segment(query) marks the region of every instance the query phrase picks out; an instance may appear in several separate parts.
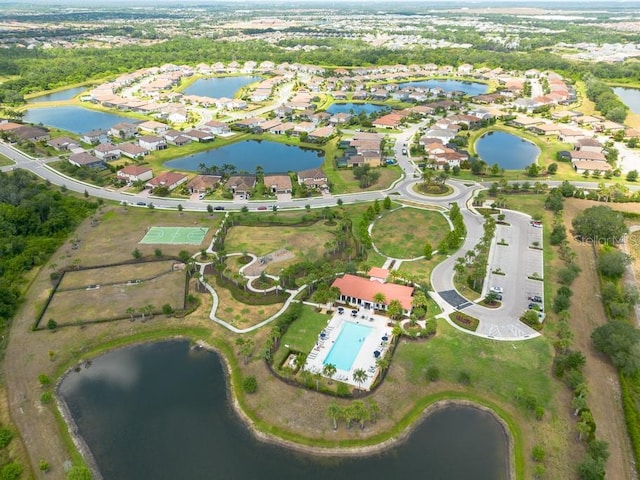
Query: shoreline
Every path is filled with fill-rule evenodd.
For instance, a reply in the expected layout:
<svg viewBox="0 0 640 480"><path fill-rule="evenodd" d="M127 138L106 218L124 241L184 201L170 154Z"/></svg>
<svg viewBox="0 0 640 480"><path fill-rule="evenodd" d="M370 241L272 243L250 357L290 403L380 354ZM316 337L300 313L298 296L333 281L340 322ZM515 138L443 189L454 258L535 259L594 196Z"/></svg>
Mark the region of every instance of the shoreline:
<svg viewBox="0 0 640 480"><path fill-rule="evenodd" d="M436 401L422 410L418 419L406 427L401 433L376 444L356 447L326 447L307 445L282 438L259 430L251 419L243 409L233 391L232 384L231 365L225 354L214 346L209 344L202 340L195 340L180 335L157 340L137 342L102 351L97 355L101 355L123 348L130 348L144 344L180 340L187 340L195 346L216 354L225 366L225 381L227 388L227 397L236 415L253 436L259 441L297 452L319 457L339 456L345 458L349 457L374 455L398 446L407 441L416 428L431 414L452 406L463 406L476 409L488 413L499 423L507 444L508 456L506 478L516 480L514 452L514 440L506 421L490 408L474 401L462 399L449 399ZM58 380L55 387L56 403L59 413L65 422L72 441L87 464L95 480L104 480L99 468L91 450L79 431L71 413L59 392L60 385L73 370L75 366L70 366ZM74 365L81 363L86 360L82 360Z"/></svg>

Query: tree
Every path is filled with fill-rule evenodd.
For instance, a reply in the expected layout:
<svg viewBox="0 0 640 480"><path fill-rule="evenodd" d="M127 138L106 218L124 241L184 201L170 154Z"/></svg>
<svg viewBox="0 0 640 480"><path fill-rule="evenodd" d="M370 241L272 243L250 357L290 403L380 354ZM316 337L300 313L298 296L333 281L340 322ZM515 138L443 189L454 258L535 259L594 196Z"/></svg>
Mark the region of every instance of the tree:
<svg viewBox="0 0 640 480"><path fill-rule="evenodd" d="M365 370L361 368L357 369L353 372L353 377L352 377L354 381L359 387L360 388L363 383L368 379L368 376Z"/></svg>
<svg viewBox="0 0 640 480"><path fill-rule="evenodd" d="M427 380L431 382L435 382L439 380L440 376L440 372L438 367L436 366L431 366L427 368L426 375Z"/></svg>
<svg viewBox="0 0 640 480"><path fill-rule="evenodd" d="M558 164L556 163L552 163L547 166L547 172L550 174L554 174L557 172L558 168Z"/></svg>
<svg viewBox="0 0 640 480"><path fill-rule="evenodd" d="M386 303L387 299L383 292L378 292L373 296L373 300L376 305L380 305L382 309Z"/></svg>
<svg viewBox="0 0 640 480"><path fill-rule="evenodd" d="M538 176L540 172L540 168L537 163L532 163L526 170L526 174L531 177L536 177Z"/></svg>
<svg viewBox="0 0 640 480"><path fill-rule="evenodd" d="M183 208L182 204L178 204L177 209L182 215L183 209Z"/></svg>
<svg viewBox="0 0 640 480"><path fill-rule="evenodd" d="M248 376L243 379L243 390L247 393L248 393L252 394L256 392L258 387L257 380L255 376Z"/></svg>
<svg viewBox="0 0 640 480"><path fill-rule="evenodd" d="M207 207L207 212L210 214L212 214L214 210L212 205L210 204L208 204Z"/></svg>
<svg viewBox="0 0 640 480"><path fill-rule="evenodd" d="M423 251L423 255L424 255L426 260L431 260L433 255L433 248L431 244L432 243L427 242L424 247Z"/></svg>
<svg viewBox="0 0 640 480"><path fill-rule="evenodd" d="M383 208L387 210L390 210L392 205L391 204L391 200L389 196L385 196L384 200L383 201Z"/></svg>
<svg viewBox="0 0 640 480"><path fill-rule="evenodd" d="M336 374L337 370L336 366L332 363L328 363L323 365L323 369L322 371L324 376L330 379ZM331 384L331 380L330 381Z"/></svg>
<svg viewBox="0 0 640 480"><path fill-rule="evenodd" d="M624 274L626 268L631 262L631 257L620 250L614 249L610 249L600 253L598 260L598 268L601 274L609 277L618 278Z"/></svg>
<svg viewBox="0 0 640 480"><path fill-rule="evenodd" d="M619 320L613 320L597 328L593 331L591 336L594 347L599 351L610 356L613 363L617 367L626 375L633 375L640 370L640 331L627 322Z"/></svg>
<svg viewBox="0 0 640 480"><path fill-rule="evenodd" d="M636 182L638 180L638 176L639 174L637 170L632 170L628 172L626 176L626 181L632 182Z"/></svg>
<svg viewBox="0 0 640 480"><path fill-rule="evenodd" d="M374 423L375 423L379 415L381 410L379 404L374 400L370 398L367 401L367 406L369 419Z"/></svg>
<svg viewBox="0 0 640 480"><path fill-rule="evenodd" d="M327 416L332 420L333 424L333 430L337 430L338 426L337 421L343 417L343 409L334 401L329 404L327 408Z"/></svg>
<svg viewBox="0 0 640 480"><path fill-rule="evenodd" d="M628 230L621 213L617 212L606 206L595 206L586 209L572 220L572 225L578 237L584 241L597 244L614 244L620 242Z"/></svg>
<svg viewBox="0 0 640 480"><path fill-rule="evenodd" d="M605 477L605 463L597 459L596 459L589 455L587 455L583 461L578 465L578 471L579 475L582 480L603 480Z"/></svg>
<svg viewBox="0 0 640 480"><path fill-rule="evenodd" d="M559 245L566 240L567 236L566 234L566 230L563 224L555 224L550 235L550 241L551 245Z"/></svg>
<svg viewBox="0 0 640 480"><path fill-rule="evenodd" d="M402 306L398 299L394 299L389 303L387 308L387 312L390 318L394 320L398 320L402 318L404 311Z"/></svg>
<svg viewBox="0 0 640 480"><path fill-rule="evenodd" d="M53 319L49 319L47 323L47 328L50 330L56 330L57 326L57 322Z"/></svg>
<svg viewBox="0 0 640 480"><path fill-rule="evenodd" d="M170 304L166 303L167 304L162 305L162 313L167 316L171 316L174 312L174 310L172 306Z"/></svg>
<svg viewBox="0 0 640 480"><path fill-rule="evenodd" d="M132 253L133 258L139 260L137 259L141 259L143 256L143 255L139 249L137 248L136 247Z"/></svg>
<svg viewBox="0 0 640 480"><path fill-rule="evenodd" d="M22 474L23 470L22 466L16 462L10 462L5 464L0 471L0 480L18 480Z"/></svg>

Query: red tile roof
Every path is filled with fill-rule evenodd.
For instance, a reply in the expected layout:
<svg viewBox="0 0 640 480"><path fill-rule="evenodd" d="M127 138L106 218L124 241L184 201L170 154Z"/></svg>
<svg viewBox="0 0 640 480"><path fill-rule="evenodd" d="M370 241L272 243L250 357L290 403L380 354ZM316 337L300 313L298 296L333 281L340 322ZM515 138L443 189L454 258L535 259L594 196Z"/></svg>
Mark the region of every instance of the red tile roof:
<svg viewBox="0 0 640 480"><path fill-rule="evenodd" d="M388 283L383 284L369 279L349 274L345 274L342 278L338 278L333 282L332 287L336 287L340 290L341 294L374 303L373 297L378 293L384 294L388 305L392 300L398 300L406 311L412 309L412 296L414 289L411 287Z"/></svg>

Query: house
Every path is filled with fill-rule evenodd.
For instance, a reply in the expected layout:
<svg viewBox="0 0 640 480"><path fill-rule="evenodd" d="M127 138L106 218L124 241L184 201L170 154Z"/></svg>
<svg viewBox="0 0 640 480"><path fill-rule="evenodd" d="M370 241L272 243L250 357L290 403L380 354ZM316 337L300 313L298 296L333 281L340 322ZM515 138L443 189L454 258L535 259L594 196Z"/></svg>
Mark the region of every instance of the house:
<svg viewBox="0 0 640 480"><path fill-rule="evenodd" d="M436 129L431 129L425 132L425 134L420 138L420 142L425 144L432 143L433 138L434 139L438 140L445 144L452 140L456 136L456 132L450 129L442 129L434 128ZM426 140L430 138L431 140Z"/></svg>
<svg viewBox="0 0 640 480"><path fill-rule="evenodd" d="M274 134L280 135L284 135L291 131L295 128L295 123L291 122L285 122L271 128L269 131Z"/></svg>
<svg viewBox="0 0 640 480"><path fill-rule="evenodd" d="M321 169L317 168L297 172L298 184L303 184L310 188L317 189L323 189L328 187L328 178Z"/></svg>
<svg viewBox="0 0 640 480"><path fill-rule="evenodd" d="M101 169L105 167L104 161L92 155L87 152L78 152L80 153L73 154L68 158L69 163L78 167L85 167Z"/></svg>
<svg viewBox="0 0 640 480"><path fill-rule="evenodd" d="M210 191L214 189L220 182L222 178L221 176L211 175L196 175L187 185L187 189L193 194L205 194Z"/></svg>
<svg viewBox="0 0 640 480"><path fill-rule="evenodd" d="M116 146L110 143L99 143L94 149L94 153L96 157L105 161L112 161L120 158L121 154L120 149Z"/></svg>
<svg viewBox="0 0 640 480"><path fill-rule="evenodd" d="M366 308L375 308L383 310L387 310L390 303L395 300L399 301L405 315L410 315L412 308L412 299L414 288L406 286L389 283L382 283L365 278L350 274L346 274L342 277L337 279L332 283L332 287L336 287L340 292L339 300L350 305ZM381 293L385 300L381 303L378 303L373 299Z"/></svg>
<svg viewBox="0 0 640 480"><path fill-rule="evenodd" d="M261 133L267 131L272 131L270 130L278 127L278 126L282 124L281 120L277 118L274 119L265 121L260 126L256 128L257 131Z"/></svg>
<svg viewBox="0 0 640 480"><path fill-rule="evenodd" d="M527 128L531 131L539 135L558 135L562 127L556 124L548 123L550 124L545 124L533 125Z"/></svg>
<svg viewBox="0 0 640 480"><path fill-rule="evenodd" d="M399 127L404 117L401 115L392 113L392 114L383 115L372 122L373 127L395 129Z"/></svg>
<svg viewBox="0 0 640 480"><path fill-rule="evenodd" d="M108 140L108 131L104 129L93 129L83 134L80 138L82 142L89 144L93 144L106 141Z"/></svg>
<svg viewBox="0 0 640 480"><path fill-rule="evenodd" d="M291 178L287 175L265 175L263 181L265 186L271 193L280 194L290 194L292 191L292 185Z"/></svg>
<svg viewBox="0 0 640 480"><path fill-rule="evenodd" d="M150 167L134 165L128 165L123 168L117 171L117 178L130 184L139 181L145 181L150 180L153 176L152 170Z"/></svg>
<svg viewBox="0 0 640 480"><path fill-rule="evenodd" d="M43 128L24 125L19 127L11 130L11 133L19 140L35 142L38 141L46 141L50 139L50 135L47 130Z"/></svg>
<svg viewBox="0 0 640 480"><path fill-rule="evenodd" d="M232 175L226 183L226 187L235 195L239 195L245 198L248 198L248 195L253 188L255 188L256 182L256 175Z"/></svg>
<svg viewBox="0 0 640 480"><path fill-rule="evenodd" d="M141 158L149 154L149 150L140 146L136 144L130 143L122 143L117 145L121 152L121 155L130 158L134 159Z"/></svg>
<svg viewBox="0 0 640 480"><path fill-rule="evenodd" d="M188 143L189 140L197 141L201 143L211 142L215 139L215 135L211 132L200 129L192 129L187 131L182 135L182 139L179 137L174 138L174 142L179 142L182 144ZM179 143L174 143L177 145Z"/></svg>
<svg viewBox="0 0 640 480"><path fill-rule="evenodd" d="M593 160L595 161L585 160L572 160L571 162L574 169L577 173L594 172L596 171L603 172L611 171L613 168L607 162L603 161Z"/></svg>
<svg viewBox="0 0 640 480"><path fill-rule="evenodd" d="M606 158L604 154L600 152L577 150L579 151L573 151L569 152L571 162L578 160L587 161L599 161L606 162Z"/></svg>
<svg viewBox="0 0 640 480"><path fill-rule="evenodd" d="M193 140L187 136L182 132L177 130L171 129L163 133L163 137L169 145L170 144L180 146L186 145Z"/></svg>
<svg viewBox="0 0 640 480"><path fill-rule="evenodd" d="M127 139L135 137L137 133L138 129L137 125L130 123L126 122L122 122L117 124L110 128L109 133L110 136L122 139Z"/></svg>
<svg viewBox="0 0 640 480"><path fill-rule="evenodd" d="M165 172L149 180L145 185L152 193L155 188L162 187L166 187L170 190L172 190L183 183L187 181L188 177L183 174L175 172Z"/></svg>
<svg viewBox="0 0 640 480"><path fill-rule="evenodd" d="M353 115L352 115L348 113L337 113L330 117L329 122L330 124L335 125L347 123L353 118Z"/></svg>
<svg viewBox="0 0 640 480"><path fill-rule="evenodd" d="M582 152L594 152L603 153L604 146L597 140L593 138L589 137L582 137L577 140L574 144L575 149Z"/></svg>
<svg viewBox="0 0 640 480"><path fill-rule="evenodd" d="M579 130L567 128L562 128L558 135L558 139L563 142L572 143L584 137L584 133Z"/></svg>
<svg viewBox="0 0 640 480"><path fill-rule="evenodd" d="M142 147L151 151L159 150L163 150L169 148L164 138L152 135L144 135L138 138L138 144Z"/></svg>
<svg viewBox="0 0 640 480"><path fill-rule="evenodd" d="M300 133L305 133L309 134L310 133L316 129L316 125L312 122L301 122L294 127L293 132L298 135L302 134Z"/></svg>
<svg viewBox="0 0 640 480"><path fill-rule="evenodd" d="M165 132L169 129L168 125L160 122L154 121L146 121L138 125L139 130L144 133L151 133L156 135L160 135Z"/></svg>
<svg viewBox="0 0 640 480"><path fill-rule="evenodd" d="M46 143L57 151L68 151L74 148L79 147L79 142L69 137L62 137L58 137L50 140Z"/></svg>
<svg viewBox="0 0 640 480"><path fill-rule="evenodd" d="M321 127L316 129L309 133L308 140L313 141L320 141L325 140L331 137L335 132L334 126L327 126Z"/></svg>
<svg viewBox="0 0 640 480"><path fill-rule="evenodd" d="M213 134L218 135L229 134L230 130L229 126L224 122L216 120L211 120L203 125L200 129L203 130L207 130Z"/></svg>
<svg viewBox="0 0 640 480"><path fill-rule="evenodd" d="M256 128L262 124L266 120L258 117L250 117L248 118L242 119L235 122L234 125L237 128L245 130L251 130Z"/></svg>

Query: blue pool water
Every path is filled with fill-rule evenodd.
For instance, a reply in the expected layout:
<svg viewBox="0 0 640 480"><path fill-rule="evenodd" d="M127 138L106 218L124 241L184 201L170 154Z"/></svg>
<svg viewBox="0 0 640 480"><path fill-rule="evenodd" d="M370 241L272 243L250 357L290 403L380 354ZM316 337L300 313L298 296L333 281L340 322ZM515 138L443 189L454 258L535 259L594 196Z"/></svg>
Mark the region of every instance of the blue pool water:
<svg viewBox="0 0 640 480"><path fill-rule="evenodd" d="M363 325L348 322L344 322L343 328L323 363L335 365L338 370L342 370L349 371L353 363L361 348L365 338L373 331L373 328Z"/></svg>

